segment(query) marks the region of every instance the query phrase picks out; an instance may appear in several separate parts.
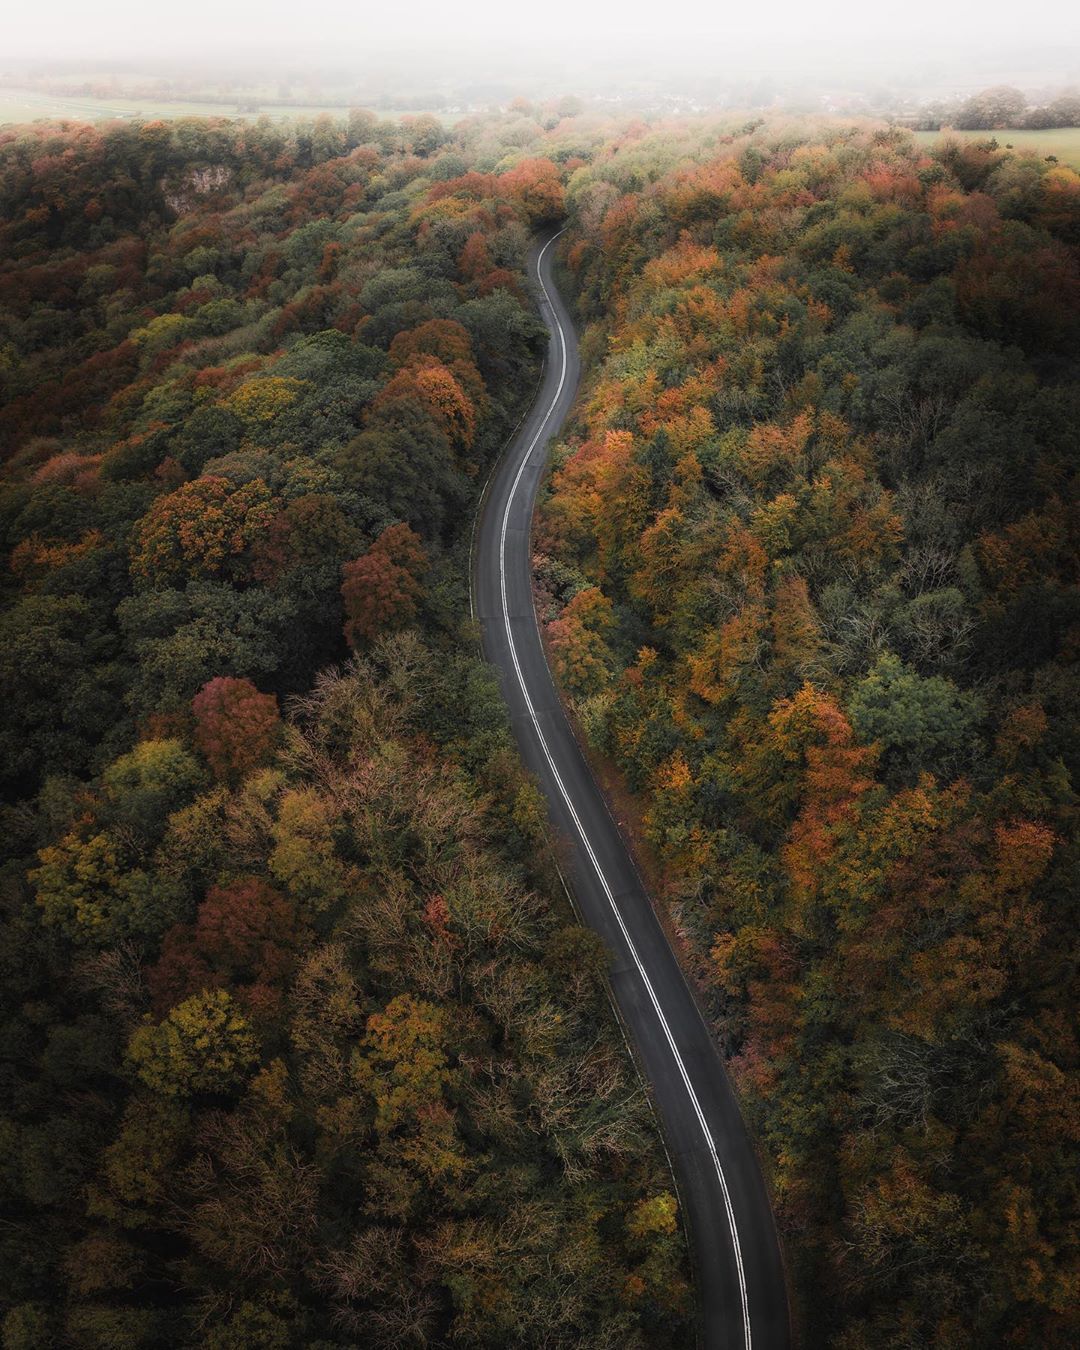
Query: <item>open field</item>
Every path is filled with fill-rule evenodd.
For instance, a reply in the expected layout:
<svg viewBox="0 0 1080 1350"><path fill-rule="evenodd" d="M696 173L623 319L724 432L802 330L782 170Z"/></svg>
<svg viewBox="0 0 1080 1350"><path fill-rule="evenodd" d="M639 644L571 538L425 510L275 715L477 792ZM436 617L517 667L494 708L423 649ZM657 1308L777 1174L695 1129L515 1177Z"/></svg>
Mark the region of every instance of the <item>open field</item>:
<svg viewBox="0 0 1080 1350"><path fill-rule="evenodd" d="M273 120L311 119L321 115L344 119L351 104L256 103L245 98L243 108L237 100L199 101L162 99L71 97L0 85L0 125L46 120L67 119L91 122L116 119L169 119L197 116L218 116L253 119L264 115ZM437 117L444 118L450 115L439 110L416 107L383 112L379 115L393 118L430 111Z"/></svg>
<svg viewBox="0 0 1080 1350"><path fill-rule="evenodd" d="M341 117L349 110L344 106L287 105L260 107L253 111L241 111L235 101L218 103L160 100L78 98L59 96L21 89L0 87L0 124L29 122L40 119L70 119L93 121L120 118L166 119L190 116L258 117L264 114L275 120L290 118L309 118L324 114Z"/></svg>
<svg viewBox="0 0 1080 1350"><path fill-rule="evenodd" d="M924 144L934 144L945 138L976 140L996 139L1000 147L1010 147L1019 152L1029 152L1041 155L1055 155L1062 162L1080 170L1080 128L1056 128L1043 130L961 131L949 129L941 132L919 131L914 133L916 140Z"/></svg>

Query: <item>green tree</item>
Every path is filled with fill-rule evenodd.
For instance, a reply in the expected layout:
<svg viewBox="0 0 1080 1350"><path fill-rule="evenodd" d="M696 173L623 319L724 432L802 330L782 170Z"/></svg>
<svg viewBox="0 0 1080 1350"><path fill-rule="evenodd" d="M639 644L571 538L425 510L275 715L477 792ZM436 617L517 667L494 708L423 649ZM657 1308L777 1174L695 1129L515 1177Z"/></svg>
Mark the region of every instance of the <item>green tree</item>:
<svg viewBox="0 0 1080 1350"><path fill-rule="evenodd" d="M110 832L96 832L85 837L75 830L39 852L39 866L28 874L46 922L60 928L77 943L105 946L124 938L146 939L160 934L178 918L183 906L182 892L167 878L156 878L133 864L126 847Z"/></svg>
<svg viewBox="0 0 1080 1350"><path fill-rule="evenodd" d="M103 817L114 826L131 828L147 839L157 839L165 829L168 817L190 802L205 783L205 772L179 740L143 740L131 751L108 766L102 776L106 802Z"/></svg>
<svg viewBox="0 0 1080 1350"><path fill-rule="evenodd" d="M1018 89L1008 86L996 86L982 90L964 102L954 118L954 125L959 129L974 129L989 130L1018 126L1027 105L1026 96Z"/></svg>
<svg viewBox="0 0 1080 1350"><path fill-rule="evenodd" d="M854 730L864 742L879 741L890 762L909 772L947 772L968 757L976 747L978 727L985 715L985 705L977 695L961 690L950 681L938 676L923 677L910 670L893 654L882 655L871 672L854 687L848 706Z"/></svg>

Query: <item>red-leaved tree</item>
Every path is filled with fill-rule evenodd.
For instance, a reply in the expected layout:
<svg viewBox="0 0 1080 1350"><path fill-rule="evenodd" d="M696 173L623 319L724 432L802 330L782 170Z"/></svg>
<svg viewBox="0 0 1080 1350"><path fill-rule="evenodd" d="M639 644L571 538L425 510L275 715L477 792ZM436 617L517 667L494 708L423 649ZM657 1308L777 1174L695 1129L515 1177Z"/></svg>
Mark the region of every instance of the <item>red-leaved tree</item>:
<svg viewBox="0 0 1080 1350"><path fill-rule="evenodd" d="M208 682L195 696L192 706L196 721L195 741L217 778L227 781L238 781L269 759L280 739L281 723L275 695L261 693L248 679L218 677Z"/></svg>
<svg viewBox="0 0 1080 1350"><path fill-rule="evenodd" d="M294 904L261 877L245 876L226 885L211 887L198 909L195 924L176 924L165 936L158 961L148 970L147 981L156 1011L162 1015L187 998L203 990L228 987L249 1010L272 1014L280 1004L281 992L293 970L296 952L306 938Z"/></svg>
<svg viewBox="0 0 1080 1350"><path fill-rule="evenodd" d="M422 593L419 577L426 570L428 560L419 536L407 525L399 523L383 530L366 555L344 565L341 591L345 606L346 618L344 629L346 639L353 648L384 632L407 623L415 616L418 601Z"/></svg>

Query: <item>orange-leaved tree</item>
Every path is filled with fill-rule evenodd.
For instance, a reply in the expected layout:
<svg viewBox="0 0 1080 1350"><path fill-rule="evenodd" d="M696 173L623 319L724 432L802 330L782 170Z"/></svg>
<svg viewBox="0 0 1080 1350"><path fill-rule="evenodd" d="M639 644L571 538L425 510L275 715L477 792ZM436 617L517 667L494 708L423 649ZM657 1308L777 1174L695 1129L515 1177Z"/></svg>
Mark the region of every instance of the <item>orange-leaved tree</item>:
<svg viewBox="0 0 1080 1350"><path fill-rule="evenodd" d="M257 478L239 486L224 477L205 475L157 499L135 530L131 567L136 577L156 585L181 585L192 577L214 578L243 568L243 560L253 544L264 535L275 512L265 483Z"/></svg>

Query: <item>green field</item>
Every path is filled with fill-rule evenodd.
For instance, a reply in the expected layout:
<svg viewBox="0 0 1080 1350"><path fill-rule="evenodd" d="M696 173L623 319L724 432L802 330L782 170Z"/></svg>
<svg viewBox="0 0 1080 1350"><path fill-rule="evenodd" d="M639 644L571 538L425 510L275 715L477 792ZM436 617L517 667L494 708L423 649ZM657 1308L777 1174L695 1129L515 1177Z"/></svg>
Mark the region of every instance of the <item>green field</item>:
<svg viewBox="0 0 1080 1350"><path fill-rule="evenodd" d="M54 120L64 117L74 121L104 121L116 118L152 120L169 117L268 117L275 121L325 116L344 117L348 112L347 104L259 104L253 113L250 108L241 110L237 103L155 99L72 99L34 90L0 87L0 125L45 119ZM457 118L428 108L411 108L405 110L414 113L432 111L444 121L453 121ZM393 118L404 116L400 108L380 115Z"/></svg>
<svg viewBox="0 0 1080 1350"><path fill-rule="evenodd" d="M235 101L215 103L161 100L79 98L56 96L23 89L0 87L0 124L26 123L41 119L65 119L92 121L121 118L166 119L193 116L257 117L265 115L274 120L310 118L325 114L335 117L346 116L347 106L283 105L260 106L256 111L241 111Z"/></svg>
<svg viewBox="0 0 1080 1350"><path fill-rule="evenodd" d="M946 138L973 140L995 139L1002 148L1010 147L1018 152L1029 152L1044 156L1053 154L1062 162L1080 170L1080 128L1056 128L1042 130L958 131L951 129L939 132L920 131L913 133L917 141L924 144L935 144Z"/></svg>

